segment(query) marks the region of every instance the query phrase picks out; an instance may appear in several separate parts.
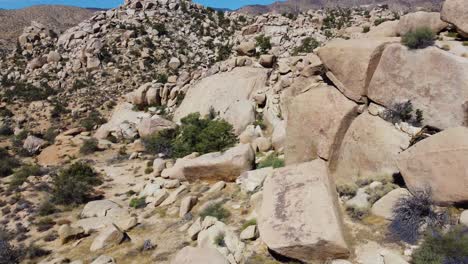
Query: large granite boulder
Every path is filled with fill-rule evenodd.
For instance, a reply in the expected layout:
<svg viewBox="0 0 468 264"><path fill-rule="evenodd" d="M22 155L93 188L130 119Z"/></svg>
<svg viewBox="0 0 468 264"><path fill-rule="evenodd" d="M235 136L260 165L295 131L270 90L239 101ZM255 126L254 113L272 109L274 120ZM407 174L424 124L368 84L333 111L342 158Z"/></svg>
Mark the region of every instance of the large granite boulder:
<svg viewBox="0 0 468 264"><path fill-rule="evenodd" d="M327 172L326 162L320 159L314 161L290 166L276 170L273 175L267 178L264 185L263 198L259 220L260 237L270 249L282 255L309 263L316 263L312 261L324 261L329 259L346 258L349 254L348 246L344 239L342 221L337 201L337 196L335 188Z"/></svg>
<svg viewBox="0 0 468 264"><path fill-rule="evenodd" d="M227 72L216 74L203 79L198 83L189 89L183 101L174 114L174 120L177 121L191 113L198 112L203 116L209 114L211 108L219 114L221 118L228 120L233 126L236 132L239 133L243 131L254 116L254 108L250 101L251 97L256 91L264 88L267 77L267 70L261 68L239 67Z"/></svg>
<svg viewBox="0 0 468 264"><path fill-rule="evenodd" d="M157 115L150 118L144 118L138 123L136 127L138 131L140 137L144 137L163 130L175 128L176 124L171 121L165 119Z"/></svg>
<svg viewBox="0 0 468 264"><path fill-rule="evenodd" d="M180 250L171 262L171 264L229 264L225 257L215 249L211 248L196 248L187 246Z"/></svg>
<svg viewBox="0 0 468 264"><path fill-rule="evenodd" d="M366 112L356 118L349 128L345 135L341 145L334 155L330 162L330 173L334 176L335 180L341 183L350 183L354 182L358 179L372 178L377 176L390 175L399 171L396 164L395 159L398 154L409 146L410 137L379 117L373 116Z"/></svg>
<svg viewBox="0 0 468 264"><path fill-rule="evenodd" d="M459 33L464 37L468 37L468 5L466 0L446 0L443 5L441 15L441 19L456 26Z"/></svg>
<svg viewBox="0 0 468 264"><path fill-rule="evenodd" d="M331 151L338 146L348 127L356 115L357 104L343 96L338 90L333 87L326 85L322 85L321 87L312 89L293 98L288 106L288 116L287 120L285 153L286 163L289 164L299 163L312 160L318 157L329 159Z"/></svg>
<svg viewBox="0 0 468 264"><path fill-rule="evenodd" d="M231 182L235 181L238 176L245 171L248 171L252 169L255 157L255 154L250 144L242 144L235 147L231 148L224 152L218 152L210 153L194 158L190 157L186 158L178 159L173 167L163 170L161 174L163 178L169 178L182 180L186 180L192 182L198 180L221 181Z"/></svg>
<svg viewBox="0 0 468 264"><path fill-rule="evenodd" d="M369 32L364 36L368 37L376 38L379 37L396 37L397 35L397 28L399 21L386 21L375 27L372 27Z"/></svg>
<svg viewBox="0 0 468 264"><path fill-rule="evenodd" d="M422 110L424 119L423 124L434 126L442 129L461 125L465 121L468 93L468 60L434 47L418 50L411 50L399 44L391 44L385 50L369 85L368 94L370 99L386 107L391 107L396 103L411 100L414 108Z"/></svg>
<svg viewBox="0 0 468 264"><path fill-rule="evenodd" d="M355 101L362 101L367 92L367 86L379 61L382 52L387 43L397 41L395 38L371 38L367 39L354 39L348 40L338 39L331 41L326 45L318 50L318 55L326 67L330 71L326 74L336 86L349 98Z"/></svg>
<svg viewBox="0 0 468 264"><path fill-rule="evenodd" d="M436 34L445 29L448 25L446 22L442 21L440 13L436 12L426 12L420 11L418 12L410 13L401 17L397 26L397 34L402 36L409 32L421 27L428 27Z"/></svg>
<svg viewBox="0 0 468 264"><path fill-rule="evenodd" d="M467 202L468 198L467 185L468 187L468 172L467 168L468 160L468 128L464 127L457 127L448 129L421 141L402 153L397 158L397 163L406 184L411 192L422 190L430 189L434 201L441 204L447 204Z"/></svg>

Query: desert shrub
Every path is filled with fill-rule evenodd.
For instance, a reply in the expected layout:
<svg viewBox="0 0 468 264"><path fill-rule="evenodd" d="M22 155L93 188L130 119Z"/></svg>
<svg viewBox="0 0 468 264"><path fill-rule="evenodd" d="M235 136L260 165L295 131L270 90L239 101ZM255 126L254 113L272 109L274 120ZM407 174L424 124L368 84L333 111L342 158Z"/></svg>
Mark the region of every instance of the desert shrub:
<svg viewBox="0 0 468 264"><path fill-rule="evenodd" d="M231 56L232 47L228 45L218 45L218 50L217 54L216 61L223 61L229 58L230 54Z"/></svg>
<svg viewBox="0 0 468 264"><path fill-rule="evenodd" d="M157 154L161 153L167 156L171 156L173 152L172 142L175 136L175 131L173 130L164 130L142 138L142 142L144 146L146 151L152 154Z"/></svg>
<svg viewBox="0 0 468 264"><path fill-rule="evenodd" d="M252 225L257 225L257 221L256 219L253 219L249 220L243 223L242 228L241 226L241 230L245 230L248 227Z"/></svg>
<svg viewBox="0 0 468 264"><path fill-rule="evenodd" d="M57 204L80 204L86 202L93 190L93 187L102 183L95 172L92 167L82 162L76 162L58 173L53 179L52 201Z"/></svg>
<svg viewBox="0 0 468 264"><path fill-rule="evenodd" d="M145 168L144 174L145 173L146 174L150 174L154 171L152 167L149 167Z"/></svg>
<svg viewBox="0 0 468 264"><path fill-rule="evenodd" d="M56 91L46 84L41 87L35 86L29 83L21 82L15 84L14 89L9 89L5 90L4 95L5 99L9 102L16 98L22 100L26 102L38 101L48 99L46 98L50 96L56 94Z"/></svg>
<svg viewBox="0 0 468 264"><path fill-rule="evenodd" d="M260 52L260 54L266 54L272 47L270 40L272 38L266 36L262 34L263 35L258 36L255 38L256 42L256 46L259 48Z"/></svg>
<svg viewBox="0 0 468 264"><path fill-rule="evenodd" d="M293 52L294 55L296 55L300 53L312 53L315 48L319 47L320 43L315 39L311 37L305 37L307 38L303 39L300 46L295 48Z"/></svg>
<svg viewBox="0 0 468 264"><path fill-rule="evenodd" d="M9 183L9 185L10 189L14 189L20 186L26 181L29 176L39 176L43 173L41 173L41 168L37 165L23 165L19 170L15 172L12 179Z"/></svg>
<svg viewBox="0 0 468 264"><path fill-rule="evenodd" d="M355 184L337 184L336 188L339 195L342 196L354 197L356 195L358 188L359 187Z"/></svg>
<svg viewBox="0 0 468 264"><path fill-rule="evenodd" d="M364 33L368 33L370 31L370 27L368 26L364 26L362 32Z"/></svg>
<svg viewBox="0 0 468 264"><path fill-rule="evenodd" d="M13 114L9 109L4 107L0 107L0 117L12 117L13 115Z"/></svg>
<svg viewBox="0 0 468 264"><path fill-rule="evenodd" d="M444 225L448 220L448 215L444 212L437 212L431 197L431 190L419 190L410 195L400 198L393 209L393 219L389 226L390 237L412 244L416 243L419 239L421 234L421 228L426 225L429 229L429 230L438 228Z"/></svg>
<svg viewBox="0 0 468 264"><path fill-rule="evenodd" d="M132 198L129 204L130 207L137 209L146 207L146 199L145 197L142 197L138 198Z"/></svg>
<svg viewBox="0 0 468 264"><path fill-rule="evenodd" d="M12 174L14 169L20 166L20 161L14 157L10 155L6 149L2 148L0 148L0 177L4 177L9 175Z"/></svg>
<svg viewBox="0 0 468 264"><path fill-rule="evenodd" d="M57 212L58 211L54 204L48 200L46 200L39 205L38 210L38 215L41 216L45 216L53 214Z"/></svg>
<svg viewBox="0 0 468 264"><path fill-rule="evenodd" d="M351 218L357 220L362 220L367 216L369 215L369 208L365 208L354 206L347 206L346 209L346 211Z"/></svg>
<svg viewBox="0 0 468 264"><path fill-rule="evenodd" d="M438 231L434 231L427 234L424 241L420 247L413 252L412 257L412 263L417 264L464 264L468 263L468 228L459 226L457 226L445 234Z"/></svg>
<svg viewBox="0 0 468 264"><path fill-rule="evenodd" d="M283 167L285 166L284 159L280 158L279 159L278 153L273 153L269 155L258 164L257 168L259 169L269 167L278 168Z"/></svg>
<svg viewBox="0 0 468 264"><path fill-rule="evenodd" d="M160 36L160 37L168 34L168 32L164 24L162 23L155 23L157 24L153 24L153 29L157 30L158 32L158 36Z"/></svg>
<svg viewBox="0 0 468 264"><path fill-rule="evenodd" d="M3 238L0 238L0 264L15 264L20 263L21 257L20 251L18 250L9 243L9 241Z"/></svg>
<svg viewBox="0 0 468 264"><path fill-rule="evenodd" d="M225 234L224 233L219 233L215 238L214 240L214 244L217 246L222 247L226 246L224 238L225 238Z"/></svg>
<svg viewBox="0 0 468 264"><path fill-rule="evenodd" d="M224 208L222 203L215 203L205 208L200 214L201 217L204 218L207 216L211 216L216 218L220 221L223 221L230 217L231 214L230 213L227 209Z"/></svg>
<svg viewBox="0 0 468 264"><path fill-rule="evenodd" d="M435 35L433 31L429 28L427 27L421 27L407 33L403 36L401 42L406 46L411 49L422 49L433 45L434 43Z"/></svg>
<svg viewBox="0 0 468 264"><path fill-rule="evenodd" d="M56 100L52 102L53 107L50 114L52 118L58 118L64 114L69 113L70 111L66 106L65 104L57 100Z"/></svg>
<svg viewBox="0 0 468 264"><path fill-rule="evenodd" d="M393 104L390 108L386 109L382 114L382 118L387 121L393 123L393 124L401 122L406 122L412 125L416 126L420 126L424 120L423 113L419 108L414 112L412 103L409 99L408 101Z"/></svg>
<svg viewBox="0 0 468 264"><path fill-rule="evenodd" d="M100 113L97 111L93 111L85 118L80 121L80 125L88 131L89 131L93 130L95 126L98 126L103 124L106 123L106 119L102 117Z"/></svg>
<svg viewBox="0 0 468 264"><path fill-rule="evenodd" d="M54 222L52 218L46 217L41 219L36 223L38 232L43 232L48 230L52 228L56 223L57 222Z"/></svg>
<svg viewBox="0 0 468 264"><path fill-rule="evenodd" d="M0 123L0 136L9 136L13 134L14 133L13 129L12 129L10 124L5 122L6 123Z"/></svg>
<svg viewBox="0 0 468 264"><path fill-rule="evenodd" d="M58 134L57 130L51 127L52 128L47 129L43 136L43 139L47 141L52 144L55 142L55 139Z"/></svg>
<svg viewBox="0 0 468 264"><path fill-rule="evenodd" d="M193 113L181 119L181 126L179 127L178 132L172 143L175 157L182 157L195 152L202 154L219 151L222 151L232 146L237 142L237 138L233 131L233 127L227 122L223 120L212 120L205 118L201 118L199 113Z"/></svg>
<svg viewBox="0 0 468 264"><path fill-rule="evenodd" d="M377 26L383 23L384 22L388 21L388 19L382 18L378 18L374 21L374 25Z"/></svg>
<svg viewBox="0 0 468 264"><path fill-rule="evenodd" d="M168 82L168 76L165 74L163 73L159 73L157 74L155 79L156 79L158 83L160 83L164 84Z"/></svg>
<svg viewBox="0 0 468 264"><path fill-rule="evenodd" d="M390 183L385 183L373 189L368 188L365 192L369 194L368 201L372 204L374 203L387 194L398 187L396 184Z"/></svg>
<svg viewBox="0 0 468 264"><path fill-rule="evenodd" d="M22 249L24 253L25 256L24 257L28 259L33 259L43 257L48 255L52 252L50 250L46 250L32 243L27 247L23 249Z"/></svg>
<svg viewBox="0 0 468 264"><path fill-rule="evenodd" d="M468 41L463 41L462 45L463 43L463 46L468 46Z"/></svg>
<svg viewBox="0 0 468 264"><path fill-rule="evenodd" d="M81 153L85 155L91 154L99 150L98 144L98 140L94 138L90 138L83 141L83 143L79 150L80 152Z"/></svg>

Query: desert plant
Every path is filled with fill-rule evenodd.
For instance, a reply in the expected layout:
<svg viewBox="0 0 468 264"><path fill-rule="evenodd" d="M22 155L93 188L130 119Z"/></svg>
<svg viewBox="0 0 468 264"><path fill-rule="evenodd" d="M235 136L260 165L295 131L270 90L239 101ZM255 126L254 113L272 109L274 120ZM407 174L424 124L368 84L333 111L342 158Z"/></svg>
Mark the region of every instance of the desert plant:
<svg viewBox="0 0 468 264"><path fill-rule="evenodd" d="M406 122L412 125L416 126L420 126L424 119L422 110L416 109L415 115L413 115L413 111L414 111L412 102L410 100L402 102L393 104L390 108L386 109L381 115L383 119L394 124L401 122Z"/></svg>
<svg viewBox="0 0 468 264"><path fill-rule="evenodd" d="M175 133L177 133L173 130L164 130L159 132L158 132L142 138L142 142L144 146L146 151L152 154L158 154L162 153L166 156L171 156L173 152L172 142L175 137Z"/></svg>
<svg viewBox="0 0 468 264"><path fill-rule="evenodd" d="M276 152L269 155L259 163L257 167L258 169L263 168L270 167L277 168L284 167L285 165L284 159L278 157L280 156Z"/></svg>
<svg viewBox="0 0 468 264"><path fill-rule="evenodd" d="M272 38L266 36L262 34L263 35L258 36L255 38L256 42L256 46L259 48L260 52L260 54L266 54L272 47L270 40Z"/></svg>
<svg viewBox="0 0 468 264"><path fill-rule="evenodd" d="M311 37L305 37L307 38L303 39L300 46L295 48L293 52L293 55L297 55L300 53L312 53L315 48L319 47L320 43L315 39Z"/></svg>
<svg viewBox="0 0 468 264"><path fill-rule="evenodd" d="M52 218L46 217L41 219L36 223L37 227L37 229L39 232L43 232L48 230L52 228L56 223L57 222L54 222Z"/></svg>
<svg viewBox="0 0 468 264"><path fill-rule="evenodd" d="M214 240L214 244L217 246L223 247L226 246L224 238L225 238L225 234L224 233L219 233L215 238Z"/></svg>
<svg viewBox="0 0 468 264"><path fill-rule="evenodd" d="M362 220L367 216L369 215L369 208L365 208L354 206L347 206L346 208L346 212L349 214L352 219L358 220Z"/></svg>
<svg viewBox="0 0 468 264"><path fill-rule="evenodd" d="M420 190L413 192L413 195L404 196L398 200L393 209L393 219L389 226L390 237L412 244L416 243L419 239L421 235L421 231L422 227L427 225L429 230L439 228L448 222L448 215L444 212L437 212L432 199L431 191L428 189L424 190Z"/></svg>
<svg viewBox="0 0 468 264"><path fill-rule="evenodd" d="M20 166L20 161L14 157L10 155L6 149L2 148L0 148L0 177L4 177L9 175L14 172L12 171L16 168Z"/></svg>
<svg viewBox="0 0 468 264"><path fill-rule="evenodd" d="M384 183L381 185L373 189L368 188L366 191L367 194L369 194L369 198L368 199L369 203L373 204L374 203L387 194L398 187L397 185L389 182L390 183Z"/></svg>
<svg viewBox="0 0 468 264"><path fill-rule="evenodd" d="M45 216L53 214L57 212L58 211L54 204L48 200L46 200L40 204L38 208L38 215L41 216Z"/></svg>
<svg viewBox="0 0 468 264"><path fill-rule="evenodd" d="M433 31L429 28L427 27L421 27L411 31L410 31L403 36L401 42L406 46L411 49L422 49L433 45L434 43L435 35Z"/></svg>
<svg viewBox="0 0 468 264"><path fill-rule="evenodd" d="M83 143L79 150L80 152L81 153L85 155L91 154L99 150L98 144L98 140L94 138L90 138L83 141Z"/></svg>
<svg viewBox="0 0 468 264"><path fill-rule="evenodd" d="M337 184L336 188L339 195L342 196L354 197L356 195L358 188L359 187L355 184Z"/></svg>
<svg viewBox="0 0 468 264"><path fill-rule="evenodd" d="M80 204L86 202L93 190L93 187L102 183L100 179L97 176L92 167L82 162L76 162L58 173L53 179L52 202L59 204Z"/></svg>
<svg viewBox="0 0 468 264"><path fill-rule="evenodd" d="M368 26L364 26L362 30L363 33L368 33L370 31L370 27Z"/></svg>
<svg viewBox="0 0 468 264"><path fill-rule="evenodd" d="M18 250L9 243L9 241L3 238L0 238L0 264L15 264L20 263L21 257L19 250Z"/></svg>
<svg viewBox="0 0 468 264"><path fill-rule="evenodd" d="M468 263L468 228L466 227L456 226L447 233L443 233L439 231L432 231L427 234L424 241L419 248L414 251L412 255L412 263L417 264L464 264Z"/></svg>
<svg viewBox="0 0 468 264"><path fill-rule="evenodd" d="M132 198L129 204L130 207L137 209L146 207L146 198L144 197L141 197L137 198Z"/></svg>
<svg viewBox="0 0 468 264"><path fill-rule="evenodd" d="M97 111L93 111L85 118L80 121L80 125L88 131L89 131L93 130L95 126L98 126L104 124L106 121L106 119L102 117L100 113Z"/></svg>
<svg viewBox="0 0 468 264"><path fill-rule="evenodd" d="M19 170L15 172L12 179L9 183L10 187L10 189L15 189L20 186L26 181L29 176L41 176L41 169L39 166L35 165L23 165Z"/></svg>
<svg viewBox="0 0 468 264"><path fill-rule="evenodd" d="M226 209L224 208L222 203L217 203L210 205L203 210L200 214L201 217L204 218L207 216L211 216L216 218L220 221L223 221L230 217L230 212Z"/></svg>
<svg viewBox="0 0 468 264"><path fill-rule="evenodd" d="M257 220L255 219L251 219L243 223L242 228L241 226L241 230L243 230L250 226L255 225L257 225Z"/></svg>

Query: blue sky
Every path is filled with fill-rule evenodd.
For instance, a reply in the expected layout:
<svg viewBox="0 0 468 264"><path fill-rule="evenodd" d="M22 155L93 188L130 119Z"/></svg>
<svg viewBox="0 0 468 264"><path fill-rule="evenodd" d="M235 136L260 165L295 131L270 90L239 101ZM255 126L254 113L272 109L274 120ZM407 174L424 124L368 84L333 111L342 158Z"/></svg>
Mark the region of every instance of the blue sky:
<svg viewBox="0 0 468 264"><path fill-rule="evenodd" d="M8 9L12 9L21 8L33 5L46 4L51 4L70 5L83 7L87 7L110 8L115 7L121 4L124 0L0 0L0 8ZM219 8L226 8L235 9L245 5L254 4L270 4L276 0L193 0L195 2L209 6Z"/></svg>

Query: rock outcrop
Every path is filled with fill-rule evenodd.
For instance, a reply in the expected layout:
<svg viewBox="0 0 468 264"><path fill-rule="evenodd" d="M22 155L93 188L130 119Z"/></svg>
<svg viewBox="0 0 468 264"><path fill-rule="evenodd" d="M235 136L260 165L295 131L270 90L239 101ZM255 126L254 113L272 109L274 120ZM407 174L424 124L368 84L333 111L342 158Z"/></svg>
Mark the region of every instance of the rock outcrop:
<svg viewBox="0 0 468 264"><path fill-rule="evenodd" d="M465 37L468 37L468 7L466 1L462 0L446 0L443 5L441 16L442 20L443 20L456 26L457 29L460 34Z"/></svg>
<svg viewBox="0 0 468 264"><path fill-rule="evenodd" d="M224 256L215 249L209 248L203 248L185 247L179 251L175 257L171 262L171 264L230 264L224 257Z"/></svg>
<svg viewBox="0 0 468 264"><path fill-rule="evenodd" d="M334 186L328 175L325 161L318 159L311 162L294 165L276 170L272 176L267 178L264 185L263 198L259 223L260 237L270 249L282 255L309 263L313 261L340 258L346 258L349 254L349 250L343 236L343 229Z"/></svg>
<svg viewBox="0 0 468 264"><path fill-rule="evenodd" d="M401 17L397 26L397 34L402 36L409 32L421 27L427 27L433 31L436 34L445 29L448 25L447 23L441 20L441 14L437 12L426 12L420 11L405 15Z"/></svg>

